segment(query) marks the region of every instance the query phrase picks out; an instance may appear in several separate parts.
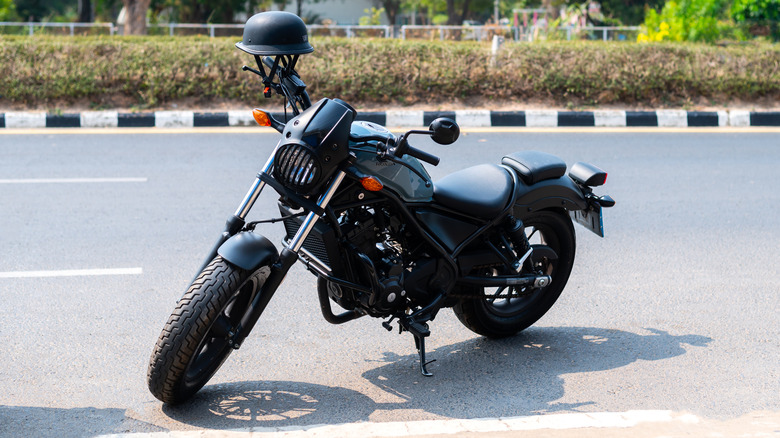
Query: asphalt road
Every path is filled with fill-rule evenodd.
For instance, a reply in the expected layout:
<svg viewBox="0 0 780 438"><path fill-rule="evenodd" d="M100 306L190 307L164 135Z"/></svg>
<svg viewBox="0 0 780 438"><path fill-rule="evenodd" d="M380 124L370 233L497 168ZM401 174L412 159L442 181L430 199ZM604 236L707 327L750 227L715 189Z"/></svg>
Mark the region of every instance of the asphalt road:
<svg viewBox="0 0 780 438"><path fill-rule="evenodd" d="M420 377L412 336L387 333L377 320L364 318L342 326L331 326L319 315L314 278L296 266L250 337L192 402L178 407L164 407L146 390L146 367L153 344L180 294L275 144L276 136L267 133L73 134L0 135L0 425L0 436L86 436L109 433L281 426L539 415L566 412L617 412L658 409L688 412L710 419L728 420L759 411L780 412L780 232L779 133L734 133L605 133L594 130L578 133L468 133L452 146L416 144L443 158L439 167L428 167L434 179L475 163L497 162L504 154L526 148L557 154L568 162L589 161L609 171L608 183L601 191L618 200L615 208L605 211L605 240L578 227L578 254L569 284L555 307L535 326L510 340L490 341L470 332L447 310L434 321L428 344L434 378ZM253 219L274 215L276 198L266 191L253 211ZM281 240L281 224L261 229L274 242Z"/></svg>

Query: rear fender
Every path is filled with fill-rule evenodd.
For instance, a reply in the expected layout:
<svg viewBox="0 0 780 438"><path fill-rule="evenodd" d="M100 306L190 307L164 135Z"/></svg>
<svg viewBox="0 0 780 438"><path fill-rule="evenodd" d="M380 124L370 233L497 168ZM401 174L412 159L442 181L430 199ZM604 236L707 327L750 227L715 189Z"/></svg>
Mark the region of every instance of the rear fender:
<svg viewBox="0 0 780 438"><path fill-rule="evenodd" d="M217 253L227 261L245 270L254 270L264 264L270 264L275 262L279 256L277 249L267 238L259 234L251 232L241 232L231 237L219 247Z"/></svg>
<svg viewBox="0 0 780 438"><path fill-rule="evenodd" d="M530 186L524 185L521 181L513 210L513 215L518 218L522 219L534 211L553 208L561 208L567 210L582 210L587 208L588 204L582 191L570 177L564 176L539 182Z"/></svg>

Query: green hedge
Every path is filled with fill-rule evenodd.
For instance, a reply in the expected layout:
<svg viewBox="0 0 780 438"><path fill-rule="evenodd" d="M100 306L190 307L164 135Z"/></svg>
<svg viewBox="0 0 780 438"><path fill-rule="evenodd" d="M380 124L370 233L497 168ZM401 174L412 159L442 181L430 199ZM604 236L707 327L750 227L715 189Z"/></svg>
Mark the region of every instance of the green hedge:
<svg viewBox="0 0 780 438"><path fill-rule="evenodd" d="M682 106L703 101L724 104L734 101L780 100L780 45L750 44L725 47L703 45L578 42L544 43L508 43L503 46L496 67L490 67L490 44L356 39L314 38L315 53L303 56L298 69L314 99L337 96L354 104L382 104L447 103L457 99L485 98L518 103L539 101L555 105L611 105ZM225 100L253 105L262 104L261 83L255 75L241 71L241 65L254 63L252 57L234 48L234 39L183 37L124 38L118 37L0 37L0 105L63 107L78 102L90 102L94 107L131 106L147 108L188 99L203 105Z"/></svg>

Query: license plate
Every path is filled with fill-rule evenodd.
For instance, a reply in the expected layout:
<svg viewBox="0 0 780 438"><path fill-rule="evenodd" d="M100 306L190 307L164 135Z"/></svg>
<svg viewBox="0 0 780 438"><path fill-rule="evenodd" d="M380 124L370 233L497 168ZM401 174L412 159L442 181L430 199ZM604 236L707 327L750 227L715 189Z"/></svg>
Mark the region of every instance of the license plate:
<svg viewBox="0 0 780 438"><path fill-rule="evenodd" d="M603 222L602 209L600 205L596 204L585 210L569 211L569 213L572 219L594 233L601 237L604 237Z"/></svg>

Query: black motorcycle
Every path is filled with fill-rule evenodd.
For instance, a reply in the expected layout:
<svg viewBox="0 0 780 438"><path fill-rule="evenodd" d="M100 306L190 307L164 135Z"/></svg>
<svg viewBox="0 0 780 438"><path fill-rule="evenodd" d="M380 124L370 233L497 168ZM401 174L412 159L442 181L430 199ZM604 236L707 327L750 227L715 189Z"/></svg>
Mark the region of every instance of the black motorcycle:
<svg viewBox="0 0 780 438"><path fill-rule="evenodd" d="M505 156L500 164L482 164L458 171L433 182L420 161L437 166L439 158L409 145L410 135L430 136L438 144L452 144L460 135L456 122L443 117L433 121L427 130L413 130L397 136L377 124L356 120L356 111L340 99L323 99L313 104L295 67L300 55L312 52L304 23L297 16L283 12L264 12L248 19L238 48L255 56L257 69L243 66L263 79L265 96L282 94L295 116L284 124L265 111L254 109L255 120L280 132L281 139L205 261L201 269L168 320L153 351L148 371L148 385L154 396L166 403L183 402L204 386L234 349L247 337L293 264L299 261L318 278L317 291L322 314L329 323L340 324L366 315L386 320L381 324L389 331L394 323L414 337L422 374L428 376L424 339L430 335L429 324L441 309L449 306L468 329L491 338L510 336L532 325L552 307L566 285L575 258L575 235L572 219L603 237L602 208L615 205L609 196L596 196L591 188L604 184L607 174L591 164L575 163L569 172L563 160L542 152L522 151ZM280 217L258 222L244 220L266 185L278 192ZM260 222L283 222L287 233L280 252L267 238L253 231ZM343 309L334 314L332 302Z"/></svg>

